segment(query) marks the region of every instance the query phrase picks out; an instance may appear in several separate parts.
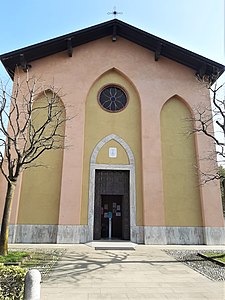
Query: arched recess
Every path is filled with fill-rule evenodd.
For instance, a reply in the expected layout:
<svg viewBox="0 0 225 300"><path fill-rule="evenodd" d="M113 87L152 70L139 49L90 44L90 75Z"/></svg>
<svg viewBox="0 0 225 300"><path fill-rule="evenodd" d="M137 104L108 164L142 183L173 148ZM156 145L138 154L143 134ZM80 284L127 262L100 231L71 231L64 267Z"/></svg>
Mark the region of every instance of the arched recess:
<svg viewBox="0 0 225 300"><path fill-rule="evenodd" d="M100 146L105 143L107 139L114 140L127 149L128 153L133 153L128 158L135 161L135 173L136 183L135 185L137 198L136 209L136 221L137 225L143 225L143 214L142 191L142 166L141 155L142 151L141 146L141 111L139 95L135 87L127 77L115 68L109 70L96 79L93 84L88 93L85 108L85 123L83 167L81 214L81 224L84 225L91 223L89 219L90 213L90 206L89 196L90 187L93 182L91 174L91 165L93 165ZM110 84L114 84L123 88L126 92L128 96L128 104L124 110L114 113L108 112L102 109L98 102L98 94L102 88ZM105 162L99 165L107 165L108 170L122 167L122 164L119 166L112 162L107 163ZM127 165L130 169L131 164Z"/></svg>
<svg viewBox="0 0 225 300"><path fill-rule="evenodd" d="M96 146L91 156L90 164L96 164L96 162L97 156L102 147L111 140L114 140L118 142L125 150L127 154L129 159L129 163L130 165L134 165L134 156L128 144L121 138L114 134L110 134L110 135L102 139Z"/></svg>
<svg viewBox="0 0 225 300"><path fill-rule="evenodd" d="M183 99L176 95L166 101L161 110L161 133L162 155L163 187L165 214L165 220L166 226L185 227L201 227L202 225L201 205L199 185L199 181L197 171L197 159L195 142L195 138L193 134L189 134L192 132L193 128L191 120L192 113L189 107Z"/></svg>
<svg viewBox="0 0 225 300"><path fill-rule="evenodd" d="M58 142L60 145L60 149L53 149L46 151L39 157L35 161L35 165L39 166L27 169L23 172L19 207L18 218L18 224L53 225L58 224L59 208L60 200L61 184L64 138L63 138L65 131L65 123L62 123L57 132L60 136ZM53 91L48 90L38 96L34 102L33 108L39 107L43 107L39 111L38 115L33 116L34 120L34 127L37 123L39 127L46 119L47 115L47 98L52 97ZM57 99L54 110L62 110L62 118L66 119L66 115L63 102L59 97Z"/></svg>

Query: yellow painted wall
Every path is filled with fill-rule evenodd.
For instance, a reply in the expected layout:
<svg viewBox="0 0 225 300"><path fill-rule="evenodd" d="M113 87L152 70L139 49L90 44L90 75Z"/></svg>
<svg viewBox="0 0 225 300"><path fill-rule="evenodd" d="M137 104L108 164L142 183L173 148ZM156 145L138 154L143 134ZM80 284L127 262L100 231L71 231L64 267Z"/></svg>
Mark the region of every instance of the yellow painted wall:
<svg viewBox="0 0 225 300"><path fill-rule="evenodd" d="M20 204L18 216L18 224L58 224L59 209L61 185L61 180L63 156L63 150L48 150L34 162L36 165L40 164L44 167L35 167L25 170L23 175L20 200ZM46 116L46 111L34 116L35 120L35 124L41 124ZM47 100L43 97L42 97L35 101L34 106L43 105ZM65 126L65 122L59 129L57 133L64 134ZM63 137L59 143L63 144ZM61 101L58 105L62 107Z"/></svg>
<svg viewBox="0 0 225 300"><path fill-rule="evenodd" d="M192 130L192 123L187 119L191 117L191 114L187 106L177 97L173 97L168 101L164 105L161 112L161 130L162 152L163 180L163 187L165 210L165 226L202 226L199 185L196 167L197 164L196 159L195 143L194 136L186 134Z"/></svg>
<svg viewBox="0 0 225 300"><path fill-rule="evenodd" d="M98 164L129 164L129 159L125 150L119 143L114 140L111 140L102 147L99 152L97 157L96 162ZM117 157L115 158L110 158L109 155L109 149L110 147L118 149L117 150Z"/></svg>
<svg viewBox="0 0 225 300"><path fill-rule="evenodd" d="M141 120L140 103L138 95L136 91L130 82L116 70L112 69L101 76L92 86L87 97L85 115L85 129L83 177L81 212L81 224L87 224L88 211L89 169L91 155L96 145L105 137L111 134L115 134L123 139L130 147L135 157L136 177L137 225L143 225L142 173L141 152ZM97 99L99 91L108 84L116 84L124 88L128 95L128 105L123 111L115 113L111 113L104 110L99 106ZM97 161L100 163L109 163L116 164L120 162L122 164L127 163L127 159L121 150L121 160L120 160L119 156L117 162L111 159L106 158L107 154L106 154L108 145L105 145L99 154Z"/></svg>

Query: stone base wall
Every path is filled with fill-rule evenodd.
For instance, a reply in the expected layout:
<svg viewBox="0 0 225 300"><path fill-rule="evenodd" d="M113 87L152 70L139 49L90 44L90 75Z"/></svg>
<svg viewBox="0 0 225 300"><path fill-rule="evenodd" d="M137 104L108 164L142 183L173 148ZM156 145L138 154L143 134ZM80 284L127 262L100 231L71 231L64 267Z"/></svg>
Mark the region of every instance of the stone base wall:
<svg viewBox="0 0 225 300"><path fill-rule="evenodd" d="M185 245L204 245L202 244L211 245L225 245L225 227L156 227L144 226L144 243L148 245L152 244Z"/></svg>
<svg viewBox="0 0 225 300"><path fill-rule="evenodd" d="M207 245L224 245L225 243L225 227L219 228L221 227L206 227L205 230L205 240Z"/></svg>
<svg viewBox="0 0 225 300"><path fill-rule="evenodd" d="M58 226L56 225L27 225L19 224L17 225L10 225L9 228L9 243L57 243L57 238Z"/></svg>
<svg viewBox="0 0 225 300"><path fill-rule="evenodd" d="M131 235L130 240L135 243L139 244L154 245L164 245L168 244L181 245L199 245L203 244L210 245L225 245L225 227L162 227L140 226L133 226L131 229ZM45 243L72 244L85 243L91 241L90 228L86 225L24 225L20 224L18 225L10 225L9 232L9 243Z"/></svg>

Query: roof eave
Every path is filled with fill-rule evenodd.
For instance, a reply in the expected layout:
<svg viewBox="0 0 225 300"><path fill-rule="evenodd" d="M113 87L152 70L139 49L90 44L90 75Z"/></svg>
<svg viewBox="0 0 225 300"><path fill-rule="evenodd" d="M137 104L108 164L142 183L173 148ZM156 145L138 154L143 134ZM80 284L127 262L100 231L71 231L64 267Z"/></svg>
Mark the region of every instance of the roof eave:
<svg viewBox="0 0 225 300"><path fill-rule="evenodd" d="M225 67L223 65L174 44L146 32L121 21L116 19L93 26L55 38L33 45L0 55L0 59L12 79L14 76L15 68L21 64L21 58L25 60L29 64L36 60L40 59L47 56L55 54L59 52L66 51L68 46L68 40L70 40L70 46L74 48L81 45L107 36L111 36L112 40L116 40L117 36L122 37L143 47L151 51L155 52L155 59L158 60L160 56L164 56L195 70L196 73L200 74L204 74L213 78L213 83L225 71Z"/></svg>

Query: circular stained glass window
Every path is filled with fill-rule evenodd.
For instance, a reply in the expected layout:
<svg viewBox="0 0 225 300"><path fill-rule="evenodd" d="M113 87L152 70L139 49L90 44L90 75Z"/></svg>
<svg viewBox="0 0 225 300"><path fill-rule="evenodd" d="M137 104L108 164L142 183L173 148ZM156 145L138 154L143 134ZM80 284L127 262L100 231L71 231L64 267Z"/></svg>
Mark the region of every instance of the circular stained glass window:
<svg viewBox="0 0 225 300"><path fill-rule="evenodd" d="M124 109L127 105L127 97L125 91L123 91L120 87L114 86L110 86L106 87L100 92L98 101L99 101L100 106L105 110L111 112L118 112Z"/></svg>

